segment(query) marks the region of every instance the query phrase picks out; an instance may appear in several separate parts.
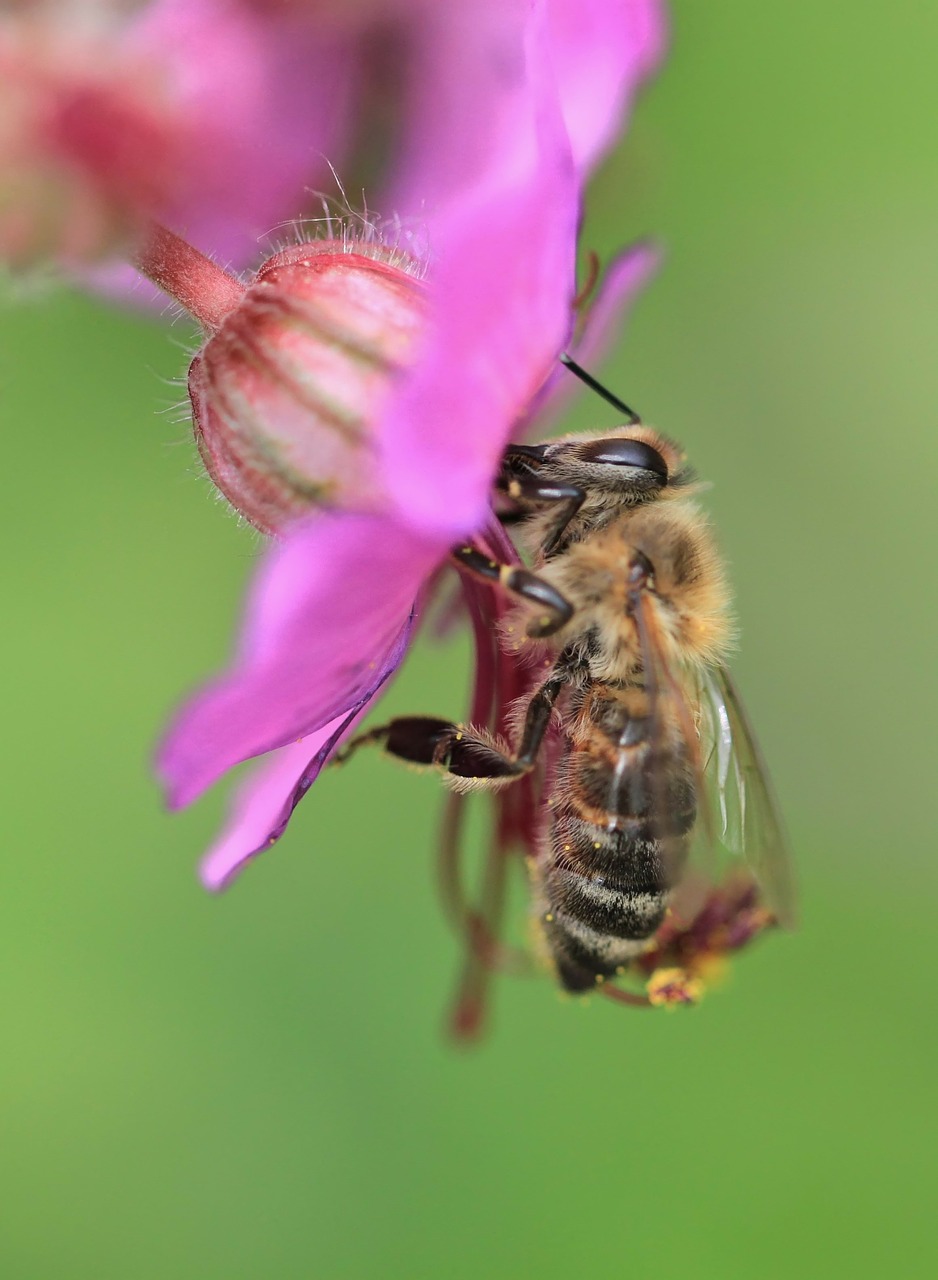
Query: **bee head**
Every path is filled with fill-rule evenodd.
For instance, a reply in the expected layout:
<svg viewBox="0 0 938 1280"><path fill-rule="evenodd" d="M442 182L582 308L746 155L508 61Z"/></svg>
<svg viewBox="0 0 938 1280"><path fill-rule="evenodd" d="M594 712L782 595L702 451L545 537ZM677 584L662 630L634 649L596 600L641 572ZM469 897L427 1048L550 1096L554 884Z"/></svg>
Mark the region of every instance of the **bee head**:
<svg viewBox="0 0 938 1280"><path fill-rule="evenodd" d="M686 486L692 478L681 448L653 429L641 423L587 436L572 436L537 446L523 448L519 451L530 458L532 467L542 479L577 485L590 494L605 495L629 507L661 497L664 492Z"/></svg>

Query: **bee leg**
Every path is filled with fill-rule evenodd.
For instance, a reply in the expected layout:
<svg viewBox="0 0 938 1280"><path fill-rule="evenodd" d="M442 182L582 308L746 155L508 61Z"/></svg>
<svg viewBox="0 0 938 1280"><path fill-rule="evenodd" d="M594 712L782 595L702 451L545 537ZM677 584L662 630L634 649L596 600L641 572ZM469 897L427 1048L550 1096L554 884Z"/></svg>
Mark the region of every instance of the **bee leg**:
<svg viewBox="0 0 938 1280"><path fill-rule="evenodd" d="M354 739L337 755L336 760L343 763L360 745L381 744L388 753L406 762L421 766L437 767L456 778L485 781L511 780L531 771L540 750L557 697L570 678L575 659L565 650L550 676L532 695L527 708L518 751L513 755L502 750L485 735L450 721L428 716L399 717Z"/></svg>
<svg viewBox="0 0 938 1280"><path fill-rule="evenodd" d="M556 588L535 574L521 567L497 563L469 544L452 549L450 556L455 565L480 580L498 584L511 595L526 603L536 605L542 612L528 627L527 634L533 638L547 637L559 631L573 616L573 606Z"/></svg>
<svg viewBox="0 0 938 1280"><path fill-rule="evenodd" d="M336 759L342 764L360 745L381 744L386 752L396 758L418 766L435 767L456 778L487 780L510 780L527 771L528 765L521 765L510 755L501 750L484 736L456 723L428 716L399 717L350 741Z"/></svg>
<svg viewBox="0 0 938 1280"><path fill-rule="evenodd" d="M408 716L398 718L368 731L349 741L333 759L333 763L343 764L363 745L381 745L388 754L413 765L440 768L452 776L470 779L510 779L527 770L518 767L513 758L500 750L483 736L453 722L429 716Z"/></svg>
<svg viewBox="0 0 938 1280"><path fill-rule="evenodd" d="M550 676L532 695L527 706L516 763L521 770L526 771L533 767L543 742L557 698L579 664L579 660L570 650L565 650L560 656Z"/></svg>
<svg viewBox="0 0 938 1280"><path fill-rule="evenodd" d="M495 484L496 492L524 505L519 510L500 514L499 519L506 524L523 520L532 513L530 509L556 505L557 509L555 524L543 547L544 556L549 556L556 549L567 527L585 501L587 492L578 485L542 479L532 471L532 466L542 459L544 446L518 446L510 445L503 458L502 465Z"/></svg>

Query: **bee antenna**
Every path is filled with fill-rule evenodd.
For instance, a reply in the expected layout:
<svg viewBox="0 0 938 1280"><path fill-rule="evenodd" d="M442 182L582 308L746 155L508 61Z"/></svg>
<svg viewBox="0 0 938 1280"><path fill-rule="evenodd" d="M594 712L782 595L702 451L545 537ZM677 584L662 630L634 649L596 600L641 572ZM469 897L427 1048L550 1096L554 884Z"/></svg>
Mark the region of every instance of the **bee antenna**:
<svg viewBox="0 0 938 1280"><path fill-rule="evenodd" d="M607 402L626 416L630 425L641 424L641 419L639 415L581 366L566 352L562 352L559 357L561 363L575 376Z"/></svg>

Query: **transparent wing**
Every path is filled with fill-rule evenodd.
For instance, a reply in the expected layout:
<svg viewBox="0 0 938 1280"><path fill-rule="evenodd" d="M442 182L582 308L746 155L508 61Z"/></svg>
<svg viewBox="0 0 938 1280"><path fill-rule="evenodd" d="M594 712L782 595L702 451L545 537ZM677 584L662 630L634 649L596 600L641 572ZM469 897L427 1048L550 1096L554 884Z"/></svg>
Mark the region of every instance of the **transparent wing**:
<svg viewBox="0 0 938 1280"><path fill-rule="evenodd" d="M728 856L749 868L757 880L765 902L782 925L790 926L794 920L794 880L787 840L769 776L741 700L725 667L710 668L696 679L699 689L699 710L698 729L704 781L704 802L712 812L710 840L717 844L716 856L725 869Z"/></svg>
<svg viewBox="0 0 938 1280"><path fill-rule="evenodd" d="M716 855L718 826L711 808L705 767L712 755L710 733L704 742L700 732L699 694L672 663L649 598L643 595L638 601L635 613L648 701L649 745L648 795L653 826L670 883L674 888L670 910L684 921L693 920L712 887L721 881L721 872Z"/></svg>
<svg viewBox="0 0 938 1280"><path fill-rule="evenodd" d="M667 742L683 739L689 777L696 794L697 817L693 835L687 843L674 835L672 807L678 791L674 779L663 776L653 779L653 798L664 856L672 865L675 887L671 910L685 922L694 919L713 891L754 882L760 900L783 926L794 923L794 885L786 837L766 769L740 699L725 668L717 667L689 676L672 664L648 601L642 599L636 613L651 708L653 756L674 768L674 755Z"/></svg>

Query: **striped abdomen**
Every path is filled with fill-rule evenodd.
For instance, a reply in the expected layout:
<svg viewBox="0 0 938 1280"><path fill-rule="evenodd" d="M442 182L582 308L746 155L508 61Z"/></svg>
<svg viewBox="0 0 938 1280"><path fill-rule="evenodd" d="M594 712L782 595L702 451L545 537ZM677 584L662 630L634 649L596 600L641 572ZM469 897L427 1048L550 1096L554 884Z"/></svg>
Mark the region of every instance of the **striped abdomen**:
<svg viewBox="0 0 938 1280"><path fill-rule="evenodd" d="M596 686L587 692L568 729L569 741L554 789L552 823L539 865L544 930L561 983L571 992L594 988L598 977L611 975L641 950L663 920L670 890L680 872L696 813L694 787L680 735L656 730L647 715L648 699L644 690Z"/></svg>

